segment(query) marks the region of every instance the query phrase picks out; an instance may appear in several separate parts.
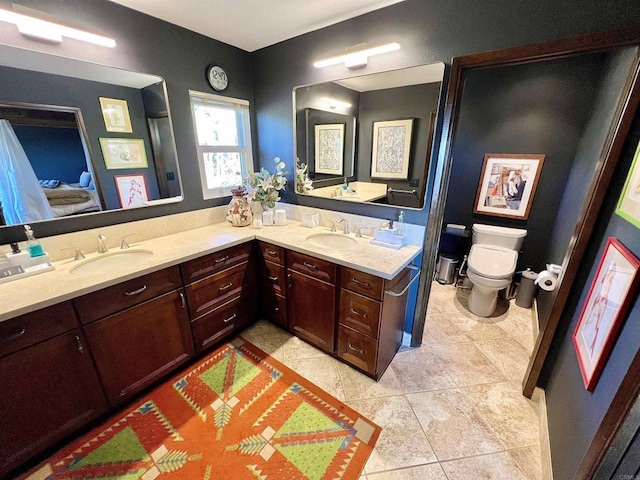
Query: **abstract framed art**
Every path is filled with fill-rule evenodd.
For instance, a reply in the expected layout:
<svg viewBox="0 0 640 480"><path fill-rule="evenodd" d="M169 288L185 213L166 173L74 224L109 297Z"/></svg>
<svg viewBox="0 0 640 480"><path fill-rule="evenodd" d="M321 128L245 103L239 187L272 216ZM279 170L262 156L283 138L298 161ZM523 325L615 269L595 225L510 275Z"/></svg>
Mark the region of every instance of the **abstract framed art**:
<svg viewBox="0 0 640 480"><path fill-rule="evenodd" d="M475 201L474 213L521 219L528 219L532 203L539 179L545 155L521 154L485 154L484 161Z"/></svg>
<svg viewBox="0 0 640 480"><path fill-rule="evenodd" d="M115 175L114 178L116 184L116 188L122 208L128 208L145 205L148 200L148 192L145 178L143 174L133 174L129 175Z"/></svg>
<svg viewBox="0 0 640 480"><path fill-rule="evenodd" d="M339 176L343 174L344 142L345 124L321 124L315 125L315 173L337 175Z"/></svg>
<svg viewBox="0 0 640 480"><path fill-rule="evenodd" d="M573 335L573 341L585 387L589 391L593 391L617 336L638 285L640 262L634 255L615 238L610 237L607 242Z"/></svg>
<svg viewBox="0 0 640 480"><path fill-rule="evenodd" d="M409 176L410 153L412 137L413 119L401 119L403 120L381 121L373 122L372 162L371 169L371 178L406 180Z"/></svg>
<svg viewBox="0 0 640 480"><path fill-rule="evenodd" d="M640 143L639 143L629 172L619 200L616 209L617 214L640 229Z"/></svg>

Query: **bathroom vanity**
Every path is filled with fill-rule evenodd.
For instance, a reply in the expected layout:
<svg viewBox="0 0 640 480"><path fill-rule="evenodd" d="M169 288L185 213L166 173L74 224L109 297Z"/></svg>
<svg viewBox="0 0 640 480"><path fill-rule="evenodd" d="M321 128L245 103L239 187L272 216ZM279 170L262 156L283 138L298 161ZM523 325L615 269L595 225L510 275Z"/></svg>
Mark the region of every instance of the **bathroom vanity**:
<svg viewBox="0 0 640 480"><path fill-rule="evenodd" d="M405 288L412 275L407 266L421 251L412 245L396 251L370 245L367 239L355 239L353 248L335 251L312 246L305 240L312 232L328 230L320 226L310 230L296 223L259 230L233 228L224 223L145 241L140 246L153 253L116 269L77 274L80 262L58 261L54 271L0 286L0 299L8 307L0 313L0 382L11 386L0 398L1 423L0 434L0 475L5 474L89 423L119 406L204 351L235 334L259 318L265 318L372 377L379 379L401 344L408 293ZM32 290L33 295L16 295L18 287ZM96 253L86 261L100 257Z"/></svg>

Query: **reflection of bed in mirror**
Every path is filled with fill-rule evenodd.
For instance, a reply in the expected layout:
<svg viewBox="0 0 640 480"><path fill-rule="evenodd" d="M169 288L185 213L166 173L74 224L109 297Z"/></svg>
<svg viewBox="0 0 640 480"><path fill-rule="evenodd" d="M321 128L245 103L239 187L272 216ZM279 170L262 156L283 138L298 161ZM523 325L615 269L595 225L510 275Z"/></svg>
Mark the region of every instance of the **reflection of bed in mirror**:
<svg viewBox="0 0 640 480"><path fill-rule="evenodd" d="M59 184L52 188L43 187L43 191L55 218L84 213L100 211L101 209L98 193L88 185L83 187L80 183L71 184L63 182L59 182Z"/></svg>

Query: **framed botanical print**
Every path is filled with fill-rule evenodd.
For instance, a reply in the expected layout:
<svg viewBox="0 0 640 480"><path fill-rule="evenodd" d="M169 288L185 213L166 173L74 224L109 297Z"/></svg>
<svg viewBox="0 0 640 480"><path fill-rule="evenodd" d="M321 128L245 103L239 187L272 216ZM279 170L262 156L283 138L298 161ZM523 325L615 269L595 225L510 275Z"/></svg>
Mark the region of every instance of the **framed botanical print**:
<svg viewBox="0 0 640 480"><path fill-rule="evenodd" d="M532 203L539 179L545 155L521 154L486 154L485 156L475 202L474 213L521 219L528 219Z"/></svg>
<svg viewBox="0 0 640 480"><path fill-rule="evenodd" d="M127 101L123 100L104 97L99 97L100 104L105 126L107 132L132 133L132 126L129 113Z"/></svg>
<svg viewBox="0 0 640 480"><path fill-rule="evenodd" d="M410 152L411 148L413 119L401 119L403 120L381 121L373 122L373 133L371 178L406 180L409 175Z"/></svg>
<svg viewBox="0 0 640 480"><path fill-rule="evenodd" d="M573 339L585 387L588 391L593 391L615 341L616 336L622 325L627 311L638 286L640 262L634 255L615 238L610 237L607 242L574 332Z"/></svg>
<svg viewBox="0 0 640 480"><path fill-rule="evenodd" d="M634 159L626 180L616 209L616 213L640 229L640 142L635 153Z"/></svg>
<svg viewBox="0 0 640 480"><path fill-rule="evenodd" d="M329 174L341 176L343 171L345 123L339 124L316 124L314 129L315 135L315 173Z"/></svg>
<svg viewBox="0 0 640 480"><path fill-rule="evenodd" d="M99 140L103 154L105 165L107 169L124 169L147 168L148 163L143 139L111 138L100 138Z"/></svg>

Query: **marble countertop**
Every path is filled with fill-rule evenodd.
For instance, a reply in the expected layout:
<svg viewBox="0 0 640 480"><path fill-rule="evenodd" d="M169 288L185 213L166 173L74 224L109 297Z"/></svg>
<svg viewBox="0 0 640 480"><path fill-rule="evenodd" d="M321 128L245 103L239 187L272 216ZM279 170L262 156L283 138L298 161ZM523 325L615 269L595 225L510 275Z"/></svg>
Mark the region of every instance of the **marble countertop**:
<svg viewBox="0 0 640 480"><path fill-rule="evenodd" d="M81 262L68 259L54 262L55 270L5 283L0 284L0 322L33 311L98 290L211 253L255 239L261 240L299 252L307 254L387 279L391 279L419 255L422 249L409 244L398 251L369 244L369 238L357 238L354 247L344 250L328 249L309 244L306 238L313 234L329 232L327 227L304 228L297 222L289 220L287 226L271 226L260 229L233 227L225 222L130 244L132 249L138 248L152 251L153 255L138 259L130 264L116 269L107 268L98 273L71 273L71 269ZM91 259L101 255L93 252L85 257Z"/></svg>

